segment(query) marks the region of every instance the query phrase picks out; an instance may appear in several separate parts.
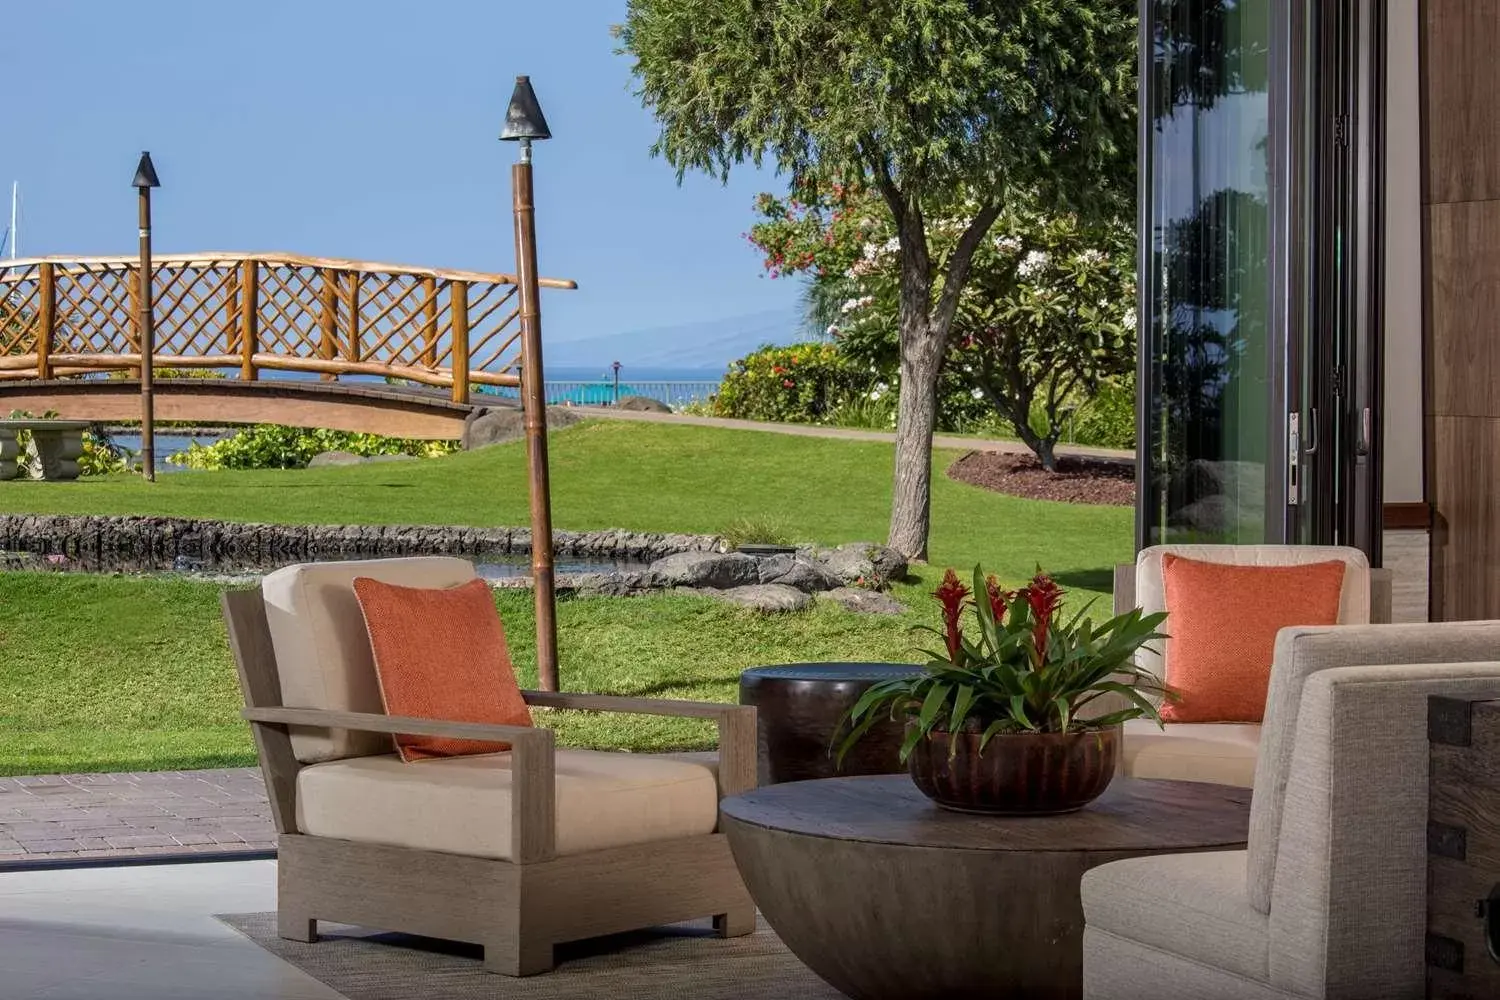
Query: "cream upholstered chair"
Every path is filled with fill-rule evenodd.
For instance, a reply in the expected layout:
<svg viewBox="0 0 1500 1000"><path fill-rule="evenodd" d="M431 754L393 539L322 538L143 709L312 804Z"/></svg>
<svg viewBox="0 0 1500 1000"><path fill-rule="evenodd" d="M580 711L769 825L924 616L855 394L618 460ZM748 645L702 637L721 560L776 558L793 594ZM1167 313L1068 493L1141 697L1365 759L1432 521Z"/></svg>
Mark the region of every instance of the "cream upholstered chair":
<svg viewBox="0 0 1500 1000"><path fill-rule="evenodd" d="M1116 568L1114 599L1116 614L1138 606L1148 613L1166 611L1162 564L1166 553L1200 561L1239 565L1282 566L1341 560L1347 564L1340 604L1339 624L1381 623L1390 621L1390 580L1388 572L1371 569L1363 552L1353 548L1325 546L1179 544L1148 547L1140 552L1135 563ZM1249 787L1253 779L1261 733L1260 724L1167 723L1163 729L1145 718L1126 722L1121 772L1132 777L1201 781ZM1138 652L1136 661L1161 679L1166 676L1165 643ZM1162 629L1170 634L1170 619Z"/></svg>
<svg viewBox="0 0 1500 1000"><path fill-rule="evenodd" d="M1086 872L1081 887L1084 916L1084 995L1087 1000L1282 1000L1293 997L1320 1000L1419 1000L1424 995L1428 778L1427 701L1432 694L1474 700L1500 698L1500 622L1286 628L1278 636L1251 810L1248 851L1152 856L1109 863Z"/></svg>
<svg viewBox="0 0 1500 1000"><path fill-rule="evenodd" d="M711 915L721 937L751 933L756 916L717 821L719 799L752 788L756 781L755 709L730 705L526 691L525 701L537 706L715 719L720 733L718 760L555 748L552 730L385 716L370 644L352 584L357 575L412 587L447 588L475 578L472 564L452 558L410 558L297 565L267 575L260 590L226 592L224 610L279 839L279 934L288 939L314 941L319 919L481 944L486 968L515 976L550 970L556 943ZM504 753L404 763L392 750L396 733L508 741L513 749Z"/></svg>

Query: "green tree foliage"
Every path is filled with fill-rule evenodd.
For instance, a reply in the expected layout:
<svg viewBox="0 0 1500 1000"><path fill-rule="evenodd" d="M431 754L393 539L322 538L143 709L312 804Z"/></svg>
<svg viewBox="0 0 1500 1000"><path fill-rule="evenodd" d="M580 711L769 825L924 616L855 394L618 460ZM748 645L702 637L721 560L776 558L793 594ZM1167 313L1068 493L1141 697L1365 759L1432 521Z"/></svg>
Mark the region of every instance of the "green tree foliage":
<svg viewBox="0 0 1500 1000"><path fill-rule="evenodd" d="M629 0L626 22L617 30L625 53L633 57L640 98L661 124L654 150L682 175L693 169L724 177L739 163L771 161L789 175L793 196L809 202L839 183L876 192L885 202L898 238L900 393L890 544L911 558L925 558L929 525L930 459L941 365L975 252L1005 208L1020 199L1046 211L1117 214L1133 190L1136 18L1135 0L866 0L838 4L823 0ZM934 245L929 220L961 218L964 226L943 249Z"/></svg>

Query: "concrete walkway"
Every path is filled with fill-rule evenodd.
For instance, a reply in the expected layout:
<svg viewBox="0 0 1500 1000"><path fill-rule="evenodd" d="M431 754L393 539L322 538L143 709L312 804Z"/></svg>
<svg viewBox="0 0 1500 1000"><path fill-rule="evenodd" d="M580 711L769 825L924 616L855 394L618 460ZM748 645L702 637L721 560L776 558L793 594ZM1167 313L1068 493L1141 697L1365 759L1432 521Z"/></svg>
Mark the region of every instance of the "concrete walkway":
<svg viewBox="0 0 1500 1000"><path fill-rule="evenodd" d="M783 434L787 435L894 443L894 432L812 425L766 422L713 417L620 410L612 407L577 407L592 417L632 421L702 426ZM934 446L943 449L999 451L1009 453L1025 453L1030 450L1020 441L939 434L934 437ZM1135 451L1058 444L1056 454L1118 459L1134 461Z"/></svg>
<svg viewBox="0 0 1500 1000"><path fill-rule="evenodd" d="M259 770L253 768L188 771L0 777L0 865L16 862L273 850L276 839Z"/></svg>

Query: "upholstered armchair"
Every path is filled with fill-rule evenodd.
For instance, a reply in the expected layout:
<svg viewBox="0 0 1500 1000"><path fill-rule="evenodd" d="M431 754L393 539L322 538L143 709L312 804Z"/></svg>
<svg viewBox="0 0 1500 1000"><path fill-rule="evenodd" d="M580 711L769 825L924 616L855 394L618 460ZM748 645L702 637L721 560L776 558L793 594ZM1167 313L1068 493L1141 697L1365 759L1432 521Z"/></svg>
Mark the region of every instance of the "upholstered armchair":
<svg viewBox="0 0 1500 1000"><path fill-rule="evenodd" d="M1291 566L1342 559L1346 565L1337 623L1351 625L1390 622L1391 602L1390 573L1371 569L1363 552L1353 548L1324 546L1178 544L1143 548L1134 563L1115 568L1114 599L1116 614L1139 606L1148 614L1167 610L1162 560L1169 554L1203 562L1258 566ZM1122 773L1134 777L1201 781L1249 787L1253 779L1262 726L1254 723L1169 723L1163 728L1144 718L1126 722L1121 765ZM1165 643L1139 651L1137 662L1160 678L1166 677ZM1171 633L1170 618L1163 629Z"/></svg>
<svg viewBox="0 0 1500 1000"><path fill-rule="evenodd" d="M1278 637L1253 795L1247 851L1142 857L1105 864L1084 874L1081 890L1084 913L1084 994L1087 1000L1283 1000L1383 1000L1424 996L1424 967L1429 695L1482 700L1500 696L1500 622L1283 629Z"/></svg>
<svg viewBox="0 0 1500 1000"><path fill-rule="evenodd" d="M260 590L226 592L222 605L279 839L279 933L285 938L312 942L319 919L481 944L486 969L515 976L550 970L557 943L708 916L723 937L752 932L756 915L718 824L718 801L756 784L756 725L753 707L566 693L521 692L531 706L713 719L719 728L718 758L600 752L556 747L551 729L386 716L368 636L352 584L357 576L415 588L449 588L475 579L474 566L454 558L413 558L300 565L267 575ZM393 751L393 734L509 742L507 752L404 763Z"/></svg>

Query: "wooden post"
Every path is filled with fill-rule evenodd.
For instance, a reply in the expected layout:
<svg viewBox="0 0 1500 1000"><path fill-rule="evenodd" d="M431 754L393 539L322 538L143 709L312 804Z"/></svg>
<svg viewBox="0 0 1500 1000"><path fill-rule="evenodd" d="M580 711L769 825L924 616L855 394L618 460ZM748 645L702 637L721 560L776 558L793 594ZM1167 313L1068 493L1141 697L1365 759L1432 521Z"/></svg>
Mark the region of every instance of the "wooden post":
<svg viewBox="0 0 1500 1000"><path fill-rule="evenodd" d="M246 381L256 381L258 376L253 356L258 352L258 262L252 258L241 262L241 284L239 324L240 330L241 366L241 378Z"/></svg>
<svg viewBox="0 0 1500 1000"><path fill-rule="evenodd" d="M357 271L348 272L347 307L349 319L348 326L348 338L345 354L347 360L357 363L361 360L361 343L360 302L359 297L362 274Z"/></svg>
<svg viewBox="0 0 1500 1000"><path fill-rule="evenodd" d="M36 337L37 377L43 380L52 378L50 358L56 320L55 315L56 306L55 287L55 263L44 262L39 265L38 293L39 297L38 324Z"/></svg>
<svg viewBox="0 0 1500 1000"><path fill-rule="evenodd" d="M452 316L452 340L450 358L450 369L452 377L452 398L455 403L469 403L469 324L468 283L462 280L452 280L450 284L450 308Z"/></svg>
<svg viewBox="0 0 1500 1000"><path fill-rule="evenodd" d="M513 206L522 348L522 395L530 488L532 571L534 579L539 687L547 691L559 690L554 570L544 381L540 332L539 294L536 261L532 169L528 142L522 147L522 161L512 166Z"/></svg>
<svg viewBox="0 0 1500 1000"><path fill-rule="evenodd" d="M424 366L431 370L436 366L438 330L438 318L437 281L435 277L429 276L422 279L424 299L424 349L422 358Z"/></svg>
<svg viewBox="0 0 1500 1000"><path fill-rule="evenodd" d="M338 287L338 276L335 270L326 267L321 269L322 280L320 325L321 331L321 342L319 348L319 353L322 359L330 361L337 358ZM320 377L322 381L337 381L337 374L330 372L323 372Z"/></svg>
<svg viewBox="0 0 1500 1000"><path fill-rule="evenodd" d="M138 188L139 252L138 328L139 332L141 417L141 456L143 478L149 482L155 482L154 441L154 313L153 308L150 186L142 186Z"/></svg>

